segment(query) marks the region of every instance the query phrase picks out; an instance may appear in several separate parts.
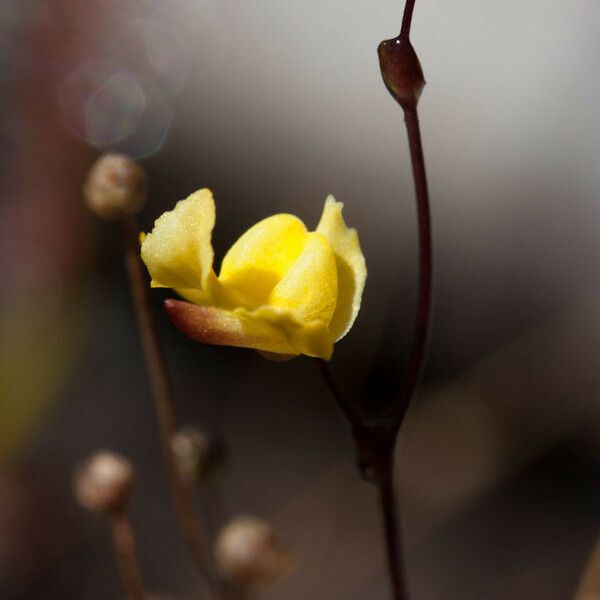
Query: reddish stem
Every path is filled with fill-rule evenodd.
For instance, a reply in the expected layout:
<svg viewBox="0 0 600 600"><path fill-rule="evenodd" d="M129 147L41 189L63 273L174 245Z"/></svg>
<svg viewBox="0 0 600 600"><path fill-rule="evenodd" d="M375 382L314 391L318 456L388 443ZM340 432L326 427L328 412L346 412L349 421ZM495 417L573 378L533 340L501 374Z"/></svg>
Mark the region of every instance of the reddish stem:
<svg viewBox="0 0 600 600"><path fill-rule="evenodd" d="M399 428L421 377L427 344L431 313L432 293L432 270L433 264L431 226L429 199L422 142L416 106L404 110L406 127L408 136L416 197L419 243L419 286L415 327L408 369L395 414L395 427Z"/></svg>
<svg viewBox="0 0 600 600"><path fill-rule="evenodd" d="M383 521L386 551L388 570L393 600L408 600L408 595L404 570L403 550L401 541L400 522L397 512L397 505L393 475L393 463L388 474L379 486L380 505Z"/></svg>
<svg viewBox="0 0 600 600"><path fill-rule="evenodd" d="M399 33L399 37L408 40L409 38L412 21L415 0L407 0L405 6L400 34Z"/></svg>
<svg viewBox="0 0 600 600"><path fill-rule="evenodd" d="M355 429L363 424L363 420L361 416L356 410L350 401L344 395L338 385L330 369L328 362L321 358L314 358L313 361L317 367L323 380L327 387L338 409L351 428Z"/></svg>
<svg viewBox="0 0 600 600"><path fill-rule="evenodd" d="M110 514L115 552L117 559L125 593L128 600L144 600L145 596L140 568L137 558L134 535L132 527L128 516L124 509L119 509Z"/></svg>
<svg viewBox="0 0 600 600"><path fill-rule="evenodd" d="M148 370L153 390L156 409L160 430L163 454L179 524L193 559L215 597L222 597L226 595L214 574L207 538L194 509L191 493L178 468L171 447L171 441L176 431L176 422L173 392L166 365L166 361L159 341L149 296L148 287L139 253L139 244L135 222L131 219L123 223L126 268L128 273L132 297L141 337Z"/></svg>
<svg viewBox="0 0 600 600"><path fill-rule="evenodd" d="M407 0L399 37L381 42L378 50L384 83L404 112L409 145L416 199L419 247L419 278L417 307L414 332L407 372L398 398L390 414L379 423L367 423L341 393L331 374L322 360L319 364L322 376L341 412L352 426L362 476L376 486L379 492L384 531L387 562L393 600L408 600L408 593L405 581L400 530L394 486L394 454L397 435L422 374L427 344L431 310L432 286L432 243L428 188L417 106L425 82L420 63L409 39L415 0Z"/></svg>

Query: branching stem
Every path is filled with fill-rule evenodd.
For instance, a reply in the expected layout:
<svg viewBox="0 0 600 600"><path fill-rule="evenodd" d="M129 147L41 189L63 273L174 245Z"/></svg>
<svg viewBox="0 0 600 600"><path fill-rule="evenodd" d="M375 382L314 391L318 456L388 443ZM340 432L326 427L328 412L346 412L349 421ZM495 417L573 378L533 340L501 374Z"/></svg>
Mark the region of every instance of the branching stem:
<svg viewBox="0 0 600 600"><path fill-rule="evenodd" d="M418 116L417 104L425 82L419 61L409 39L415 0L406 0L405 8L399 37L390 40L386 40L379 45L379 53L383 79L389 91L403 109L409 145L417 209L419 256L419 278L417 306L413 338L408 366L401 390L390 412L377 423L366 421L341 392L325 362L317 358L321 374L338 408L351 426L357 449L359 469L364 479L374 484L379 492L388 568L393 600L409 600L405 579L394 483L394 460L397 435L422 374L427 344L431 311L433 258L429 198L423 149Z"/></svg>
<svg viewBox="0 0 600 600"><path fill-rule="evenodd" d="M313 361L317 367L324 382L334 400L336 406L350 427L354 429L362 425L363 419L349 400L345 396L339 387L332 373L328 362L321 358L314 358Z"/></svg>

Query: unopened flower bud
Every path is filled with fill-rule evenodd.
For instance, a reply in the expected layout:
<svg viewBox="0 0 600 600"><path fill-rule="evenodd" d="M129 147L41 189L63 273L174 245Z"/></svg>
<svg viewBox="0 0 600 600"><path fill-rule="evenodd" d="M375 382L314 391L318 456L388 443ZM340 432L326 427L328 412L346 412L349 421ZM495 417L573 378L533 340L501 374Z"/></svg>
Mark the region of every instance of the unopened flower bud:
<svg viewBox="0 0 600 600"><path fill-rule="evenodd" d="M182 476L190 483L205 481L224 460L225 451L222 443L209 437L201 431L193 427L186 427L175 434L171 441L171 447Z"/></svg>
<svg viewBox="0 0 600 600"><path fill-rule="evenodd" d="M403 109L415 108L425 85L425 80L419 60L415 51L409 40L401 36L381 42L378 49L381 73L386 87Z"/></svg>
<svg viewBox="0 0 600 600"><path fill-rule="evenodd" d="M137 163L125 156L116 154L106 154L98 159L93 165L90 170L84 186L84 194L88 208L96 215L107 220L121 220L138 212L146 199L147 183L145 170Z"/></svg>
<svg viewBox="0 0 600 600"><path fill-rule="evenodd" d="M122 509L126 504L133 484L134 470L130 462L124 457L116 453L105 451L99 451L77 468L74 478L74 492L81 505L90 511L108 513Z"/></svg>
<svg viewBox="0 0 600 600"><path fill-rule="evenodd" d="M285 549L270 523L262 519L249 516L240 516L223 528L218 537L215 549L216 564L222 576L234 583L243 587L252 588L265 586L289 574L293 571L296 562L292 555Z"/></svg>

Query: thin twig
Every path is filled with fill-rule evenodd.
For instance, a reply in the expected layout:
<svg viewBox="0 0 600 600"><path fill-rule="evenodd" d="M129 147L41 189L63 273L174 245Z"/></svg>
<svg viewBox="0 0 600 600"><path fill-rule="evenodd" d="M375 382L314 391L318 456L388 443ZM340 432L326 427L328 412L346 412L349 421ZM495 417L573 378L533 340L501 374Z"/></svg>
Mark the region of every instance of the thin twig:
<svg viewBox="0 0 600 600"><path fill-rule="evenodd" d="M126 268L128 273L132 297L154 395L155 403L160 430L163 453L177 516L183 534L195 562L215 597L223 596L223 592L212 568L207 538L194 509L190 489L182 477L176 463L171 447L171 441L176 431L173 391L166 367L166 362L159 340L149 298L148 288L139 254L139 245L135 223L131 218L123 223Z"/></svg>
<svg viewBox="0 0 600 600"><path fill-rule="evenodd" d="M125 509L114 510L110 515L115 552L125 593L128 600L143 600L145 596L140 568L137 558L133 530L128 516Z"/></svg>

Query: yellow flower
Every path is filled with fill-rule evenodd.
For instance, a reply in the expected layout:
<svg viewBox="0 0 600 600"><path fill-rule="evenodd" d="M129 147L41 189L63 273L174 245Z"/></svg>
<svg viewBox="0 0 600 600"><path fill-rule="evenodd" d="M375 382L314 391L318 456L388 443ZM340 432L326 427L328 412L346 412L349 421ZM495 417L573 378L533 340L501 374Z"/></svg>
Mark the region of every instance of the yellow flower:
<svg viewBox="0 0 600 600"><path fill-rule="evenodd" d="M213 252L211 236L215 221L215 207L211 190L203 189L194 193L157 219L151 233L143 236L141 254L152 278L151 286L172 288L188 302L166 300L166 309L176 325L192 338L207 343L251 348L269 353L294 356L300 354L330 359L334 343L348 332L359 311L366 275L366 267L356 231L347 227L342 217L342 204L328 196L317 230L309 232L301 220L291 214L278 214L260 221L241 236L224 256L218 278L213 269Z"/></svg>

